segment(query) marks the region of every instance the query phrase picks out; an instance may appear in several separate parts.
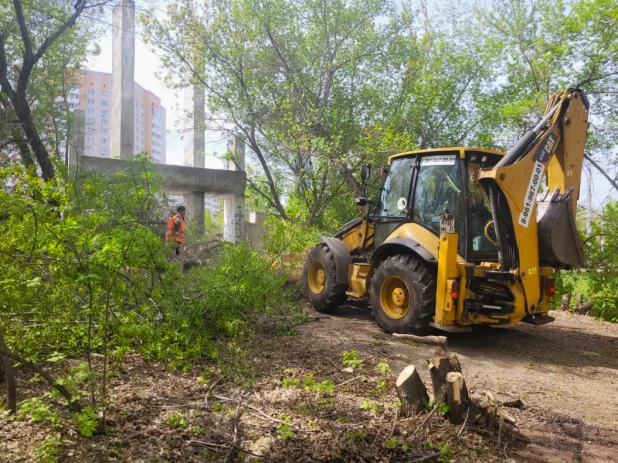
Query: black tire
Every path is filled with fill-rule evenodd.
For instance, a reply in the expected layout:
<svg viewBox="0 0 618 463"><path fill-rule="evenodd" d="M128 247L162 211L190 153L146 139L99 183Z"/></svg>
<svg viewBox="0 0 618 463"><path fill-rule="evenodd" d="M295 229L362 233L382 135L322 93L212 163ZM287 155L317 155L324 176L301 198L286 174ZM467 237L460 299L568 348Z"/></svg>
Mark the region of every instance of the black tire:
<svg viewBox="0 0 618 463"><path fill-rule="evenodd" d="M396 255L387 258L377 268L371 281L371 292L370 296L373 314L379 326L389 333L402 333L420 335L425 335L435 315L436 293L436 267L429 265L420 258L408 255ZM388 308L382 307L380 295L382 290L385 298L389 289L393 283L401 280L407 289L407 295L402 306L397 308L406 312L399 319L388 315Z"/></svg>
<svg viewBox="0 0 618 463"><path fill-rule="evenodd" d="M303 284L307 298L316 310L320 312L332 312L345 302L348 284L337 283L335 263L334 257L332 252L326 244L322 243L317 245L308 253L304 267L303 274ZM312 281L311 276L316 267L319 268L320 264L324 272L323 288L319 292L315 284L311 284Z"/></svg>

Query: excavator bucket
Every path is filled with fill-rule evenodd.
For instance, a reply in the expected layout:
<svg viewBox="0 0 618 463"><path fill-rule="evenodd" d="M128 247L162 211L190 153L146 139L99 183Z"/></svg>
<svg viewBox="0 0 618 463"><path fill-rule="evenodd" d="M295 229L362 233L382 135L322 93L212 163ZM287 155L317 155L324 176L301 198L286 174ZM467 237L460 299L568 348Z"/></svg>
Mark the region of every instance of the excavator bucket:
<svg viewBox="0 0 618 463"><path fill-rule="evenodd" d="M537 203L537 214L539 257L540 264L550 266L557 269L567 269L584 267L584 258L583 247L577 231L572 198L573 188L569 188L564 194L560 194L558 187L553 193L547 192L541 194Z"/></svg>

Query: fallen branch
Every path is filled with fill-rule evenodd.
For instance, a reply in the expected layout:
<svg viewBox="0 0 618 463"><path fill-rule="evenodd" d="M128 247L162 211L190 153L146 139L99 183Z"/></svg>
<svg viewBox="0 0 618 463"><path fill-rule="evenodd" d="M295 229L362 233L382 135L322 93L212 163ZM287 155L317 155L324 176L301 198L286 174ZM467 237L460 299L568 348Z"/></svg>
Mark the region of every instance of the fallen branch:
<svg viewBox="0 0 618 463"><path fill-rule="evenodd" d="M435 412L438 408L440 404L438 402L430 412L410 436L410 438L414 436L424 425Z"/></svg>
<svg viewBox="0 0 618 463"><path fill-rule="evenodd" d="M409 460L409 463L421 463L432 460L432 459L437 458L440 456L440 452L438 452L422 457L413 460Z"/></svg>
<svg viewBox="0 0 618 463"><path fill-rule="evenodd" d="M39 366L31 362L16 354L10 352L4 349L0 348L0 356L14 361L19 363L27 369L38 374L42 377L66 399L71 410L76 413L81 413L84 409L79 402L75 400L66 388L62 385L57 383L53 377Z"/></svg>
<svg viewBox="0 0 618 463"><path fill-rule="evenodd" d="M399 414L399 409L396 410L396 411L394 420L392 428L390 433L387 439L389 439L393 436L396 426Z"/></svg>
<svg viewBox="0 0 618 463"><path fill-rule="evenodd" d="M227 463L231 458L237 442L238 438L239 425L240 411L243 398L243 394L242 393L239 399L234 418L233 435L233 440L232 445L226 454L224 459L224 463Z"/></svg>
<svg viewBox="0 0 618 463"><path fill-rule="evenodd" d="M466 416L464 422L457 435L457 437L460 437L464 429L467 422L470 410L470 406L469 405L467 411Z"/></svg>
<svg viewBox="0 0 618 463"><path fill-rule="evenodd" d="M257 457L276 463L284 463L274 459L267 456L251 452L237 445L233 444L219 444L200 441L195 440L191 440L187 443L201 445L205 447L220 448L226 449L233 448L241 452Z"/></svg>
<svg viewBox="0 0 618 463"><path fill-rule="evenodd" d="M447 343L447 337L443 336L418 336L407 334L394 333L391 335L395 338L406 339L421 344L431 345L439 347L448 352Z"/></svg>
<svg viewBox="0 0 618 463"><path fill-rule="evenodd" d="M342 382L342 383L336 385L335 387L340 387L356 380L361 378L366 375L360 375L355 377Z"/></svg>

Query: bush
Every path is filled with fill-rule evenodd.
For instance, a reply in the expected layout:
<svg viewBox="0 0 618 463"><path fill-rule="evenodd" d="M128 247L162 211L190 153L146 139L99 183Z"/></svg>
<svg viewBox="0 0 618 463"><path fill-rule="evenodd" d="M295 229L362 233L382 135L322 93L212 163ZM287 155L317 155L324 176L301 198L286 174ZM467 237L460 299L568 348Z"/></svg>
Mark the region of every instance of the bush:
<svg viewBox="0 0 618 463"><path fill-rule="evenodd" d="M250 339L253 327L251 321L258 315L291 310L284 277L276 274L267 259L243 245L224 244L221 252L205 266L183 274L177 262L169 262L159 223L167 212L165 197L159 191L160 180L145 159L137 159L125 173L109 176L68 175L53 182L44 183L34 174L17 165L0 170L0 228L3 238L0 243L0 324L4 329L9 350L38 362L69 355L87 359L92 378L100 378L100 362L91 362L92 354L101 354L106 362L112 349L134 349L150 358L172 362L178 366L203 357L217 357L215 338Z"/></svg>

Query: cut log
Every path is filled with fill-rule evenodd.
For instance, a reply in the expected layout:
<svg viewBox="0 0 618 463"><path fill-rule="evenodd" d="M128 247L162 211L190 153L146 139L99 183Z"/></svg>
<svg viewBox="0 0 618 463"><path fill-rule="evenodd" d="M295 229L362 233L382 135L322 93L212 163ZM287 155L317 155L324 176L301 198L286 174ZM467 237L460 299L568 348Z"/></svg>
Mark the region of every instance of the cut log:
<svg viewBox="0 0 618 463"><path fill-rule="evenodd" d="M427 390L414 366L410 365L403 370L399 375L396 382L396 387L401 403L401 415L407 417L417 413L423 410L429 401Z"/></svg>
<svg viewBox="0 0 618 463"><path fill-rule="evenodd" d="M444 351L448 351L447 344L447 338L443 336L418 336L407 334L393 333L392 336L396 338L406 339L420 344L434 345L439 347L443 349Z"/></svg>
<svg viewBox="0 0 618 463"><path fill-rule="evenodd" d="M564 311L568 311L570 308L570 304L572 296L571 294L566 294L562 296L560 310Z"/></svg>
<svg viewBox="0 0 618 463"><path fill-rule="evenodd" d="M447 416L450 421L455 424L460 424L464 422L468 413L468 409L470 406L470 400L463 375L459 372L449 372L446 376L446 393L448 408Z"/></svg>
<svg viewBox="0 0 618 463"><path fill-rule="evenodd" d="M433 358L428 360L430 374L433 386L434 400L436 404L445 400L446 396L446 375L450 372L462 372L460 363L456 355L457 354L452 354L445 358Z"/></svg>

